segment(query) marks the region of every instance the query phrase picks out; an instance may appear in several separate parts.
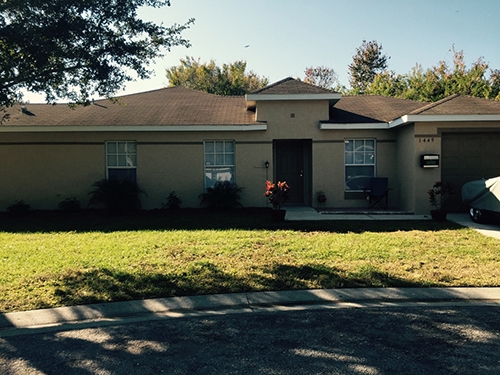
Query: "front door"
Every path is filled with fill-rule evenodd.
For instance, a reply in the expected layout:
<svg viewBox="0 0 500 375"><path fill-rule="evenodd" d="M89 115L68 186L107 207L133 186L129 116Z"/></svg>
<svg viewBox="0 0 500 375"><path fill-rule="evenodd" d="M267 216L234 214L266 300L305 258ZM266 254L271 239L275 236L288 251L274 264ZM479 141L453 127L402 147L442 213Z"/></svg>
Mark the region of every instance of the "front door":
<svg viewBox="0 0 500 375"><path fill-rule="evenodd" d="M310 180L311 140L280 140L274 142L276 175L276 181L286 181L290 188L290 198L288 202L294 204L310 204Z"/></svg>

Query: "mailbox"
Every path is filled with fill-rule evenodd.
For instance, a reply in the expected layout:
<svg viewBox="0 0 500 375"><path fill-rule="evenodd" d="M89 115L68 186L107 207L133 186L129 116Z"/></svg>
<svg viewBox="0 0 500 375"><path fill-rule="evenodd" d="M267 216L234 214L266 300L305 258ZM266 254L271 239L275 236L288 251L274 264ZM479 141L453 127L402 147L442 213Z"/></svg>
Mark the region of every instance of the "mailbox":
<svg viewBox="0 0 500 375"><path fill-rule="evenodd" d="M421 155L421 167L424 168L437 168L439 167L440 155L436 154L423 154L425 155Z"/></svg>

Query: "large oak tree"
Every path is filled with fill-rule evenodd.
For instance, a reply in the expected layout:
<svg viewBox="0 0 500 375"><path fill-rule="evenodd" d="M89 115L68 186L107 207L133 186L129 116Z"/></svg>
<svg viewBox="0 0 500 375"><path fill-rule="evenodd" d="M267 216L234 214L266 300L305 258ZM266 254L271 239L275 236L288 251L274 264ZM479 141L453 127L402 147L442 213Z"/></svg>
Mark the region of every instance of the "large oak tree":
<svg viewBox="0 0 500 375"><path fill-rule="evenodd" d="M189 42L182 37L182 32L194 22L192 18L185 23L166 26L144 21L138 18L137 9L145 6L156 7L169 6L171 1L165 0L8 0L0 2L0 108L11 105L19 99L21 90L45 93L48 102L63 98L76 103L87 103L92 94L111 98L126 82L135 78L144 79L149 77L151 73L148 69L148 64L152 59L160 57L173 46L189 46Z"/></svg>

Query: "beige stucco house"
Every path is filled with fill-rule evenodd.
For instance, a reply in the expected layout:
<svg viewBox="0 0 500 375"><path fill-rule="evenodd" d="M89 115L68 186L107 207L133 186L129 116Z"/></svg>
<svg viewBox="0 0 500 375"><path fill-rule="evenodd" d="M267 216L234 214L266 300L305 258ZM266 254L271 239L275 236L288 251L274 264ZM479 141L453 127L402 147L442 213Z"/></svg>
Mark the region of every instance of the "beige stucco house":
<svg viewBox="0 0 500 375"><path fill-rule="evenodd" d="M21 199L36 209L55 209L62 200L75 196L85 206L93 183L104 178L131 178L148 193L140 198L144 209L158 208L172 190L183 199L183 207L199 207L199 194L218 180L229 180L244 188L243 206L266 207L265 180L286 180L291 188L291 203L318 207L316 192L323 191L328 199L322 206L340 208L367 207L366 193L369 176L387 177L389 182L389 206L418 214L429 212L428 191L437 180L451 181L458 192L465 181L500 176L500 102L456 95L432 104L379 96L345 96L288 78L244 97L223 97L179 87L163 89L120 97L116 103L101 99L88 106L72 109L64 104L37 104L19 105L9 109L10 119L0 124L0 212ZM448 208L463 210L458 193Z"/></svg>

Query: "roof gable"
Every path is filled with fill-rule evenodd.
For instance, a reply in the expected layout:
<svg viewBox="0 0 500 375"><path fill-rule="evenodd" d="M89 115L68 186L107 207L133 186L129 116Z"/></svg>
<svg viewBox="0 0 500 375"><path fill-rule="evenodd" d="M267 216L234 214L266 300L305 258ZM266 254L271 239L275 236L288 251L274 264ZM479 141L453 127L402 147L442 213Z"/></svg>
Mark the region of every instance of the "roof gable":
<svg viewBox="0 0 500 375"><path fill-rule="evenodd" d="M332 105L341 98L341 94L333 91L309 84L293 78L289 77L251 93L246 95L246 102L247 108L255 108L257 101L277 101L316 100L323 100L327 101Z"/></svg>

